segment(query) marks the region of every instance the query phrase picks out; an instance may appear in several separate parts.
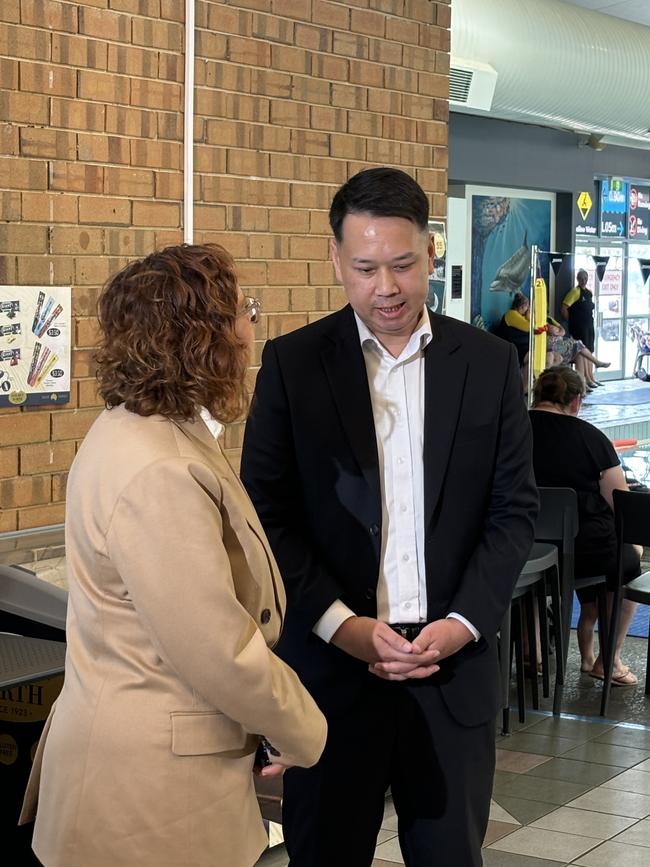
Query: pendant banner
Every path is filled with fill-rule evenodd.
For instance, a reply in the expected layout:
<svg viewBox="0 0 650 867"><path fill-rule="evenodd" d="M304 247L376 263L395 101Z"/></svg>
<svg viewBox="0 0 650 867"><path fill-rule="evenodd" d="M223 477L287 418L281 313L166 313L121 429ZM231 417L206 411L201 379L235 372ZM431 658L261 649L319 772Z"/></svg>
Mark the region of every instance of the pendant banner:
<svg viewBox="0 0 650 867"><path fill-rule="evenodd" d="M599 281L602 282L606 269L608 263L610 258L609 256L596 255L592 255L592 258L596 266L596 273Z"/></svg>
<svg viewBox="0 0 650 867"><path fill-rule="evenodd" d="M641 272L644 287L647 282L650 275L650 259L644 258L639 258L638 260Z"/></svg>
<svg viewBox="0 0 650 867"><path fill-rule="evenodd" d="M549 252L548 255L550 264L553 270L554 274L556 278L563 265L567 254L554 252Z"/></svg>

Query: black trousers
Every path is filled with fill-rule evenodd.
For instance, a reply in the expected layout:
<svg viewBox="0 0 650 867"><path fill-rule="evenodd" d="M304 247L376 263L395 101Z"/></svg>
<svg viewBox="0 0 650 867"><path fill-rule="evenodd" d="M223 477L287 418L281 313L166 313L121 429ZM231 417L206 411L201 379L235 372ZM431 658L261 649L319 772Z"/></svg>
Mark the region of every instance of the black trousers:
<svg viewBox="0 0 650 867"><path fill-rule="evenodd" d="M328 739L323 756L313 769L291 769L284 776L283 827L291 867L368 867L372 864L378 831L383 817L385 793L390 785L397 814L400 845L406 867L481 867L481 846L487 826L495 760L495 721L476 727L462 727L451 717L433 677L425 682L385 682L370 674L354 706L339 715L330 714Z"/></svg>

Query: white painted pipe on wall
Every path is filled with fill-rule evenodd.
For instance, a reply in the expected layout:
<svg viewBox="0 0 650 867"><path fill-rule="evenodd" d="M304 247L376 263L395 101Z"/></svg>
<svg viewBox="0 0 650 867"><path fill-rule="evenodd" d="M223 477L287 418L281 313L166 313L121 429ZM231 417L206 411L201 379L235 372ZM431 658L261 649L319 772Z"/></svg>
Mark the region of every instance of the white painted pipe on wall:
<svg viewBox="0 0 650 867"><path fill-rule="evenodd" d="M185 0L185 61L184 84L184 167L183 188L184 192L183 207L183 215L184 243L193 243L194 228L193 224L194 192L193 182L194 178L193 130L194 126L194 69L195 47L195 0Z"/></svg>

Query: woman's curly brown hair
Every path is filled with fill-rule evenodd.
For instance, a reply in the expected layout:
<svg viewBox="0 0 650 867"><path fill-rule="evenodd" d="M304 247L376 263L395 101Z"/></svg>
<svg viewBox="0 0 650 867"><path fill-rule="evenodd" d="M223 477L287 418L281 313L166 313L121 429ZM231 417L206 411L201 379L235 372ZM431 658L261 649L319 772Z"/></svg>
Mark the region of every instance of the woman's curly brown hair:
<svg viewBox="0 0 650 867"><path fill-rule="evenodd" d="M183 244L166 248L130 264L107 281L98 303L100 339L95 356L98 366L99 391L108 408L124 404L127 410L143 416L159 414L178 421L196 416L197 407L204 406L221 422L230 422L242 415L247 403L245 375L249 359L248 345L236 335L235 327L239 304L238 284L231 255L218 244L192 245Z"/></svg>

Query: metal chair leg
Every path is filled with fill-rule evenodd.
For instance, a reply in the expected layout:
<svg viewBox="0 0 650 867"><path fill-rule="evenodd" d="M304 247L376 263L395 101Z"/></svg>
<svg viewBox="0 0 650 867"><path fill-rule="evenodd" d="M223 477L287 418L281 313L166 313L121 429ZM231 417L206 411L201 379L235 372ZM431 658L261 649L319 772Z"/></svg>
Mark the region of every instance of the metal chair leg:
<svg viewBox="0 0 650 867"><path fill-rule="evenodd" d="M502 692L503 723L502 730L502 734L506 735L510 733L509 719L510 715L509 700L510 702L510 680L512 664L511 655L512 651L511 628L511 607L509 607L503 619L500 630L499 650L500 654L500 668Z"/></svg>
<svg viewBox="0 0 650 867"><path fill-rule="evenodd" d="M539 690L537 666L537 639L536 635L534 593L532 588L525 594L525 609L527 625L529 654L531 678L531 683L532 705L534 710L539 710Z"/></svg>
<svg viewBox="0 0 650 867"><path fill-rule="evenodd" d="M607 713L608 706L611 689L611 681L613 672L616 643L616 637L618 630L622 598L624 593L623 589L620 585L616 590L614 594L611 616L608 629L607 652L603 659L604 670L603 689L601 700L601 704L600 715L604 717Z"/></svg>
<svg viewBox="0 0 650 867"><path fill-rule="evenodd" d="M549 652L550 648L548 622L547 603L545 580L538 582L536 589L537 593L536 595L539 614L542 664L542 693L544 698L548 698L550 694L550 671Z"/></svg>
<svg viewBox="0 0 650 867"><path fill-rule="evenodd" d="M564 637L565 633L563 617L563 609L561 597L559 571L556 567L552 572L551 583L550 581L552 603L554 612L554 628L556 648L556 674L553 705L553 712L556 716L560 713L563 694L563 689L565 673L565 650Z"/></svg>
<svg viewBox="0 0 650 867"><path fill-rule="evenodd" d="M561 609L562 611L562 623L563 673L567 672L569 646L570 642L570 632L574 598L574 580L572 575L562 575L561 597L562 603Z"/></svg>
<svg viewBox="0 0 650 867"><path fill-rule="evenodd" d="M514 643L516 667L517 690L519 721L525 723L525 683L524 660L523 633L521 604L522 600L518 599L513 606L513 621Z"/></svg>

